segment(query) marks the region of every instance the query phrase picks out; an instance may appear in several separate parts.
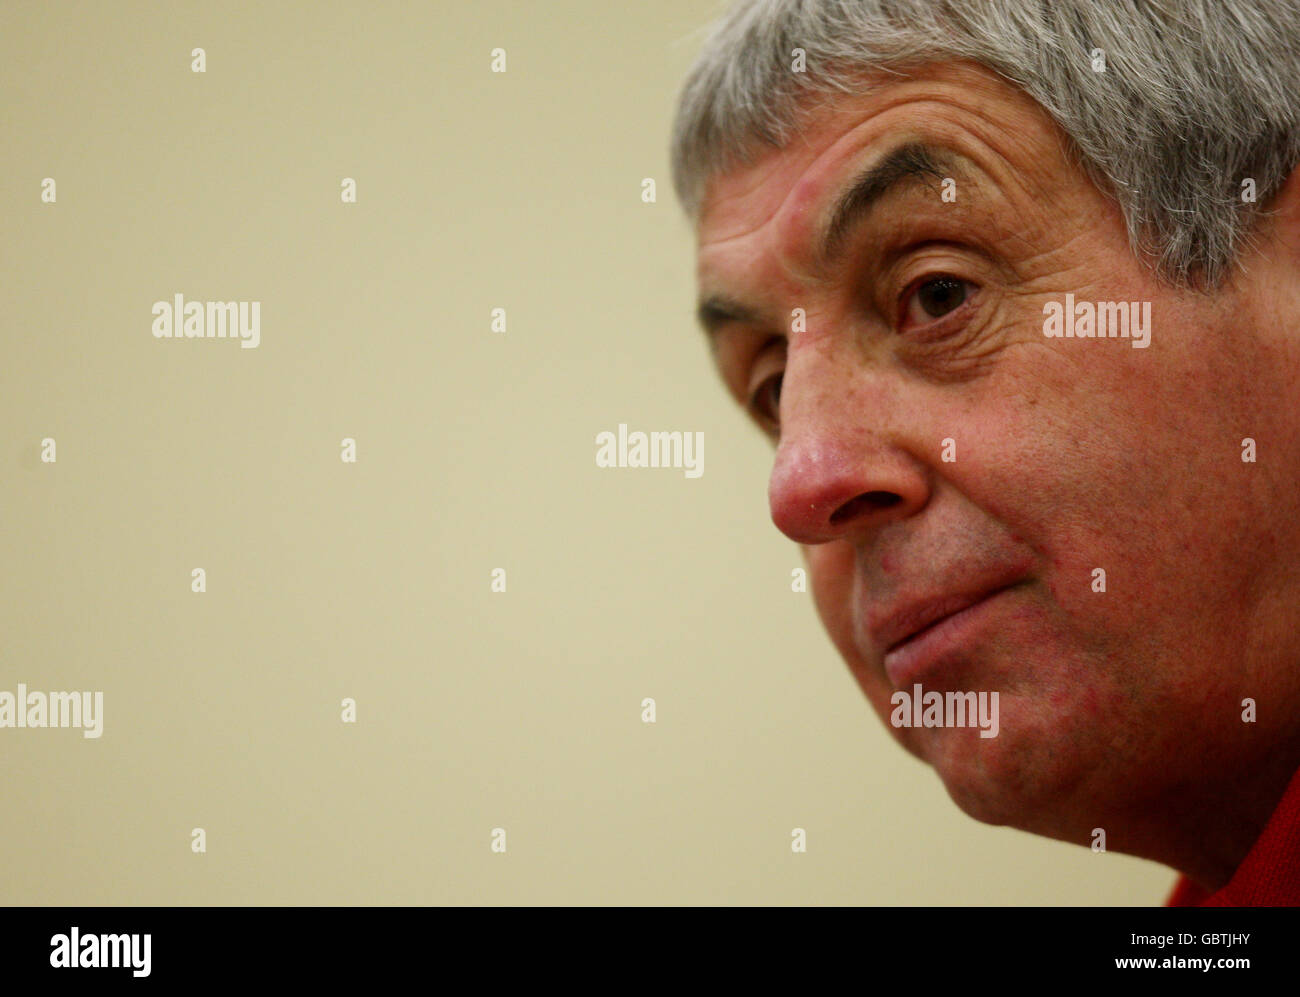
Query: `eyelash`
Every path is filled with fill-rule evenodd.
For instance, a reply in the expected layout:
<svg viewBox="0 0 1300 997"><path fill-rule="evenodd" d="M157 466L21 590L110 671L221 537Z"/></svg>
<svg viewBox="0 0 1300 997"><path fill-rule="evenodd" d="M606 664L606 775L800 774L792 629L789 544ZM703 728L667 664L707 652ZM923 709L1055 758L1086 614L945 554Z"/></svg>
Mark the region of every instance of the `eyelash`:
<svg viewBox="0 0 1300 997"><path fill-rule="evenodd" d="M779 382L783 379L784 368L766 376L750 394L746 406L752 417L756 419L765 430L774 431L779 423L776 415L769 415L761 401L765 393L774 382ZM781 341L779 337L773 337L764 343L755 354L755 363L776 343ZM779 406L779 389L778 387L777 401Z"/></svg>
<svg viewBox="0 0 1300 997"><path fill-rule="evenodd" d="M962 301L950 310L922 324L919 328L947 326L954 316L961 314L973 300L979 289L973 282L965 280L950 273L937 271L923 274L910 283L898 299L898 313L896 324L900 331L904 331L909 306L921 289L929 284L946 280L962 285L967 289ZM750 413L764 428L779 432L779 418L767 412L763 403L764 396L775 383L777 395L775 408L779 408L780 386L784 373L783 369L765 377L749 396L746 407ZM755 356L761 356L776 340L768 340L758 351Z"/></svg>
<svg viewBox="0 0 1300 997"><path fill-rule="evenodd" d="M749 410L755 419L766 428L779 426L779 418L767 412L761 400L771 384L776 384L776 406L779 411L780 385L784 372L780 371L764 379L751 396L748 405Z"/></svg>

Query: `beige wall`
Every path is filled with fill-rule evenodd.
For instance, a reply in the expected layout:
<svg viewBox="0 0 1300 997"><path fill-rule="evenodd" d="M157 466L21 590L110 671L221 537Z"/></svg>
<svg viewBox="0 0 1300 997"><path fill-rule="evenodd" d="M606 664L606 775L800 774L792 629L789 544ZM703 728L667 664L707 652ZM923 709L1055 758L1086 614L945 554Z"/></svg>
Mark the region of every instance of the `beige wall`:
<svg viewBox="0 0 1300 997"><path fill-rule="evenodd" d="M692 236L672 197L665 152L674 96L716 5L697 2L232 4L8 3L0 4L0 77L3 81L3 521L0 527L0 689L103 690L104 734L97 741L72 730L1 730L0 901L12 904L661 903L1160 903L1174 876L1159 866L980 825L956 810L935 775L891 742L822 632L809 596L789 591L798 551L767 519L768 446L725 398L692 320ZM261 344L153 338L150 305L174 296L261 302ZM705 474L596 468L594 434L618 426L705 433ZM341 178L358 180L358 204L340 203ZM791 828L807 829L808 854L790 853ZM507 73L489 73L490 49L507 49ZM657 699L658 723L640 723L642 697ZM507 308L508 332L489 331L491 308ZM641 178L658 180L658 203L641 203ZM357 699L358 723L340 722L342 698ZM491 828L507 829L507 853L489 850ZM207 73L190 72L191 48L206 49ZM57 180L57 203L40 202L42 178ZM190 851L193 827L207 830L207 854ZM357 440L357 463L340 461L342 438ZM190 592L194 567L207 570L207 593ZM56 439L57 463L41 462L44 438ZM496 567L507 569L507 592L489 589Z"/></svg>

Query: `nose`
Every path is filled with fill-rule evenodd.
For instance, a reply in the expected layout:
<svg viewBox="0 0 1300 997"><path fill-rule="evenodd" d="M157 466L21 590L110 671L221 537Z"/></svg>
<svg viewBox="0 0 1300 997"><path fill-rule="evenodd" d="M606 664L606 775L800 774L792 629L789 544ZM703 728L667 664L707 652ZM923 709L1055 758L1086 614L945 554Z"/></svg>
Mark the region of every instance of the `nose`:
<svg viewBox="0 0 1300 997"><path fill-rule="evenodd" d="M881 398L871 399L862 391L849 388L842 373L834 381L811 371L803 371L820 385L820 390L804 391L790 366L783 377L781 403L782 431L769 484L769 501L772 520L783 533L800 544L815 545L849 537L861 538L889 523L914 515L929 502L931 485L926 466L904 448L894 434L898 428L873 425L872 413L884 411Z"/></svg>

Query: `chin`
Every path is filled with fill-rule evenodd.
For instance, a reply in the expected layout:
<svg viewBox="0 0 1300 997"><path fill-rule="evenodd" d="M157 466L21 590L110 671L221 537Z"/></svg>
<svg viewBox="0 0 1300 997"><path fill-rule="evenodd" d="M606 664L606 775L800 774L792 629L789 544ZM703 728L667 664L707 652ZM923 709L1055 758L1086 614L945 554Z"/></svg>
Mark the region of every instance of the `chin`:
<svg viewBox="0 0 1300 997"><path fill-rule="evenodd" d="M913 732L920 735L908 739L908 749L934 768L953 802L969 817L988 825L1013 827L1058 838L1060 816L1077 811L1079 793L1085 789L1086 767L1073 763L1068 744L1017 735L1004 727L997 738L979 738L977 730L935 729ZM1086 838L1086 829L1076 837Z"/></svg>
<svg viewBox="0 0 1300 997"><path fill-rule="evenodd" d="M962 778L945 778L941 772L940 777L950 797L960 810L973 819L987 825L1021 827L1025 822L1021 819L1027 810L1025 802L1014 795L1008 795L1002 787L992 786L987 782Z"/></svg>

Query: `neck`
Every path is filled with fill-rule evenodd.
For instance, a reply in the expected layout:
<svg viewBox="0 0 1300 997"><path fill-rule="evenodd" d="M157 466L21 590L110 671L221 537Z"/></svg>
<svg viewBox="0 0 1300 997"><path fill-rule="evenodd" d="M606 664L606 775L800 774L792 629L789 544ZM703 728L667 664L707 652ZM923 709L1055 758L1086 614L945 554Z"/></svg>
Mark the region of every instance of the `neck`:
<svg viewBox="0 0 1300 997"><path fill-rule="evenodd" d="M1142 801L1140 812L1129 814L1115 825L1127 829L1123 839L1114 841L1116 849L1174 867L1206 891L1215 892L1227 884L1259 838L1300 766L1300 744L1293 743L1220 780L1200 780L1171 788L1160 797Z"/></svg>

